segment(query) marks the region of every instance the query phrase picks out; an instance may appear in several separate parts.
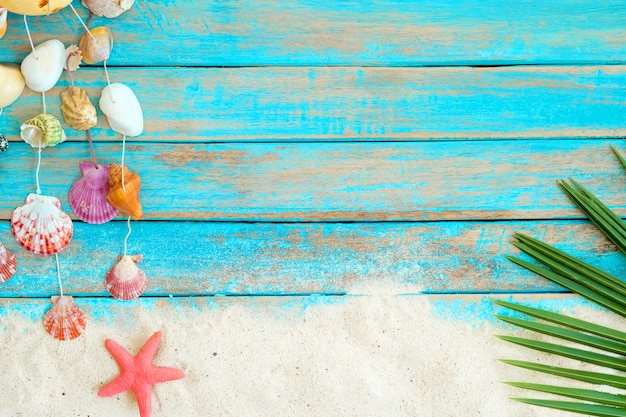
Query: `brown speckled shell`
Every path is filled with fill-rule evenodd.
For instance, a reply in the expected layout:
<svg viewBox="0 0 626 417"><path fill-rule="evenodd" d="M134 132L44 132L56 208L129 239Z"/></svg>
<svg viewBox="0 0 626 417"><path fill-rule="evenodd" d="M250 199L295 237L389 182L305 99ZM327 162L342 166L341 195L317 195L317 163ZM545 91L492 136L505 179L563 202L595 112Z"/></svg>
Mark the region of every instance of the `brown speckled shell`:
<svg viewBox="0 0 626 417"><path fill-rule="evenodd" d="M93 64L102 62L108 60L113 47L113 35L109 28L102 26L100 27L96 27L90 30L91 36L87 33L82 36L79 42L79 47L82 54L83 61L88 64Z"/></svg>
<svg viewBox="0 0 626 417"><path fill-rule="evenodd" d="M131 171L124 167L124 185L122 185L122 166L112 162L109 166L109 191L107 195L107 201L114 207L122 213L130 216L135 220L139 220L144 215L140 201L140 195L141 183L139 175Z"/></svg>
<svg viewBox="0 0 626 417"><path fill-rule="evenodd" d="M73 93L71 87L61 93L61 97L62 103L61 108L64 119L67 124L73 128L79 130L85 130L89 129L97 124L97 119L96 110L86 93L83 89L74 86Z"/></svg>

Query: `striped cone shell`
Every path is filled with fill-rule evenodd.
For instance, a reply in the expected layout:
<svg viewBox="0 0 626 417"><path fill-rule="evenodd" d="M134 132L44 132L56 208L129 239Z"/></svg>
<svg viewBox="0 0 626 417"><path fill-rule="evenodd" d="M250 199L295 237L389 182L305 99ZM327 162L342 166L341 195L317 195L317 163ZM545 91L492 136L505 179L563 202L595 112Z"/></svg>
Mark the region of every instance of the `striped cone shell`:
<svg viewBox="0 0 626 417"><path fill-rule="evenodd" d="M58 198L30 193L24 205L17 208L12 212L11 223L12 233L19 244L27 250L35 254L46 255L56 254L68 246L73 234L73 223L67 214L61 210L61 206Z"/></svg>

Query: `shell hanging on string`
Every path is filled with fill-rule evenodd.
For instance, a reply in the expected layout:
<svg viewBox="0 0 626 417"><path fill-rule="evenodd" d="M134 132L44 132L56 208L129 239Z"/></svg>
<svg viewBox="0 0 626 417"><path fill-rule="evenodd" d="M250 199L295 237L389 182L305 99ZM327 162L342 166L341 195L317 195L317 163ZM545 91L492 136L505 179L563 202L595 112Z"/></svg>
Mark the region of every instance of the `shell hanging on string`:
<svg viewBox="0 0 626 417"><path fill-rule="evenodd" d="M124 84L118 83L114 83L107 86L103 89L99 103L100 109L105 115L112 130L118 133L131 137L140 135L143 131L144 125L142 108L136 96L130 88Z"/></svg>
<svg viewBox="0 0 626 417"><path fill-rule="evenodd" d="M22 15L37 16L47 15L58 11L66 7L73 0L0 0L0 7L6 8L9 12Z"/></svg>
<svg viewBox="0 0 626 417"><path fill-rule="evenodd" d="M78 130L85 130L89 129L97 124L97 120L96 109L92 104L84 89L76 87L70 87L61 93L61 98L62 102L61 109L65 122L71 127Z"/></svg>
<svg viewBox="0 0 626 417"><path fill-rule="evenodd" d="M23 140L35 148L44 148L48 146L54 146L66 140L66 135L59 120L51 114L41 114L24 122L20 127L21 130L20 135Z"/></svg>
<svg viewBox="0 0 626 417"><path fill-rule="evenodd" d="M122 171L122 166L112 162L109 166L109 179L108 183L110 188L107 197L107 201L122 213L130 216L135 220L139 220L144 215L140 201L140 195L141 183L139 175L129 170L124 166ZM123 185L122 182L122 172L124 172Z"/></svg>
<svg viewBox="0 0 626 417"><path fill-rule="evenodd" d="M132 7L134 3L134 0L81 0L81 3L95 15L101 17L113 18L117 17Z"/></svg>
<svg viewBox="0 0 626 417"><path fill-rule="evenodd" d="M8 14L8 10L5 8L0 7L0 39L2 39L6 33L8 25L7 18Z"/></svg>
<svg viewBox="0 0 626 417"><path fill-rule="evenodd" d="M90 29L89 33L85 33L81 38L79 42L79 47L82 53L83 61L87 64L96 64L108 60L113 47L113 35L109 28L104 26L103 26Z"/></svg>
<svg viewBox="0 0 626 417"><path fill-rule="evenodd" d="M86 319L85 315L80 308L76 306L71 296L52 296L51 301L53 306L46 314L44 318L44 325L48 333L52 335L54 338L62 341L75 339L83 333L86 327Z"/></svg>
<svg viewBox="0 0 626 417"><path fill-rule="evenodd" d="M55 39L51 39L35 47L35 51L30 53L22 62L21 67L21 71L25 79L26 85L32 90L40 93L50 90L57 82L62 74L65 63L66 57L65 47L61 41Z"/></svg>
<svg viewBox="0 0 626 417"><path fill-rule="evenodd" d="M85 162L80 162L80 169L83 177L72 185L68 198L69 203L73 211L80 220L90 224L100 224L105 223L114 218L118 211L107 201L109 173L109 167L102 165L95 166L93 163Z"/></svg>
<svg viewBox="0 0 626 417"><path fill-rule="evenodd" d="M0 64L0 108L6 107L13 103L21 94L25 86L25 80L20 70L19 66L12 64Z"/></svg>
<svg viewBox="0 0 626 417"><path fill-rule="evenodd" d="M131 300L137 298L143 293L147 286L147 278L144 272L135 265L142 260L142 255L134 255L130 256L124 255L120 255L117 262L107 273L105 277L105 287L112 297L122 300Z"/></svg>
<svg viewBox="0 0 626 417"><path fill-rule="evenodd" d="M17 268L17 260L14 254L5 247L1 241L0 244L0 283L8 281L15 273Z"/></svg>
<svg viewBox="0 0 626 417"><path fill-rule="evenodd" d="M35 254L48 255L58 253L68 246L73 234L73 223L67 214L61 210L61 205L58 198L30 193L26 199L26 203L13 211L11 218L11 227L13 235L19 244L27 250Z"/></svg>
<svg viewBox="0 0 626 417"><path fill-rule="evenodd" d="M0 152L4 152L8 150L8 145L9 147L8 141L4 135L0 134Z"/></svg>

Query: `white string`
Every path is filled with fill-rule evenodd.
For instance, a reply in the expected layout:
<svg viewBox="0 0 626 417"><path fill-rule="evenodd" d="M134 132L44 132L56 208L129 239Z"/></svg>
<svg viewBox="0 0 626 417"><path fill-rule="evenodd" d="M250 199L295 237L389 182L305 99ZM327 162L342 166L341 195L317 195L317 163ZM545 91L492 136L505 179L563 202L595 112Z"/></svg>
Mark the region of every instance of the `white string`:
<svg viewBox="0 0 626 417"><path fill-rule="evenodd" d="M125 168L124 170L125 158L126 136L127 135L123 135L122 155L121 158L121 166L122 172L121 177L122 185L122 189L125 193L125 185L124 174Z"/></svg>
<svg viewBox="0 0 626 417"><path fill-rule="evenodd" d="M112 102L115 103L116 103L115 98L114 100L112 89L110 88L111 84L108 71L107 65L107 61L105 60L103 63L107 84L109 87L109 94Z"/></svg>
<svg viewBox="0 0 626 417"><path fill-rule="evenodd" d="M24 22L26 30L30 43L32 51L33 54L36 60L38 60L38 58L36 54L35 49L31 35L30 31L28 26L27 19L26 15L24 15Z"/></svg>
<svg viewBox="0 0 626 417"><path fill-rule="evenodd" d="M61 279L60 271L60 267L59 263L58 254L55 253L56 264L57 272L57 278L60 290L60 294L62 298L63 296L63 289Z"/></svg>
<svg viewBox="0 0 626 417"><path fill-rule="evenodd" d="M70 1L69 5L71 9L79 20L81 24L89 35L94 41L96 40L94 36L86 25L83 20L80 16L76 10L73 6L71 2Z"/></svg>
<svg viewBox="0 0 626 417"><path fill-rule="evenodd" d="M45 92L43 91L41 92L42 96L43 112L44 115L45 113L46 115L47 111L45 96Z"/></svg>
<svg viewBox="0 0 626 417"><path fill-rule="evenodd" d="M38 145L38 158L35 176L36 178L36 191L37 195L41 195L41 192L39 178L39 174L41 163L41 152L42 148L41 147L41 140Z"/></svg>
<svg viewBox="0 0 626 417"><path fill-rule="evenodd" d="M128 239L130 236L132 231L131 226L131 216L129 216L127 220L127 223L128 231L125 237L124 242L124 257L128 256L127 255L127 243Z"/></svg>

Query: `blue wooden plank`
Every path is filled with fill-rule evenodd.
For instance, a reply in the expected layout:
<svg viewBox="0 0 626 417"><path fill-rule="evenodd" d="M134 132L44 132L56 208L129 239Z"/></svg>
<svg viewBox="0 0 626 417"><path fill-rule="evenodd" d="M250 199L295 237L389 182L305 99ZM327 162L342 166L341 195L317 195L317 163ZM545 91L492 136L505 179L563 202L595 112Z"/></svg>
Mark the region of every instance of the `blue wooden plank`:
<svg viewBox="0 0 626 417"><path fill-rule="evenodd" d="M590 225L585 221L530 222L355 223L273 224L251 223L154 222L142 221L133 223L133 232L129 241L128 254L142 253L144 260L139 265L150 279L145 296L224 295L347 294L404 294L558 292L563 290L507 260L506 255L519 253L509 242L513 232L525 232L554 244L569 253L619 276L625 259ZM59 255L65 291L80 296L108 296L103 285L104 276L122 251L126 225L123 221L97 226L76 222L72 244ZM58 292L54 258L33 255L20 248L11 235L7 221L0 224L0 240L19 257L18 273L9 281L0 285L0 297L47 297Z"/></svg>
<svg viewBox="0 0 626 417"><path fill-rule="evenodd" d="M290 0L278 2L250 1L153 0L136 2L133 9L116 19L95 19L94 25L109 25L115 34L116 46L110 60L110 65L157 66L267 66L351 65L370 66L517 64L624 63L626 36L623 29L624 4L619 0L585 1L557 0L540 4L532 0L517 1L513 4L506 0L479 1L383 0L322 2L305 0ZM54 35L66 42L76 42L81 32L79 22L66 8L58 14L43 18L31 18L30 23L36 42ZM9 16L10 30L0 51L0 62L17 62L27 53L28 47L23 23L18 16ZM79 7L81 14L86 17L84 9Z"/></svg>
<svg viewBox="0 0 626 417"><path fill-rule="evenodd" d="M523 141L465 142L461 146L456 142L373 143L227 144L178 144L130 143L127 148L126 164L142 178L142 205L147 219L181 220L306 221L387 221L529 219L582 217L580 213L555 184L556 179L576 178L621 214L625 213L623 169L609 148L610 143L622 148L621 141L600 140L560 141ZM8 219L13 209L22 204L28 193L34 192L37 152L24 143L13 143L9 152L0 155L0 218ZM79 179L78 162L89 160L88 144L75 142L44 149L40 176L42 193L59 197L67 208L66 197L73 182ZM118 143L97 143L96 150L101 162L120 162L122 146Z"/></svg>
<svg viewBox="0 0 626 417"><path fill-rule="evenodd" d="M460 139L625 137L626 133L622 120L626 119L626 66L593 66L589 67L546 67L466 68L278 68L210 69L197 68L111 69L112 81L127 83L136 93L144 109L145 131L137 140L176 142L279 141L355 141ZM27 89L20 99L6 109L0 119L0 132L17 141L20 123L42 111L41 97ZM106 84L103 72L97 69L83 69L74 74L78 86L86 89L96 106L102 89ZM69 85L64 74L58 86L47 94L48 111L60 117L60 94ZM100 115L100 122L93 132L96 140L113 139L117 136L108 129L104 116ZM69 140L85 140L84 132L68 129Z"/></svg>

